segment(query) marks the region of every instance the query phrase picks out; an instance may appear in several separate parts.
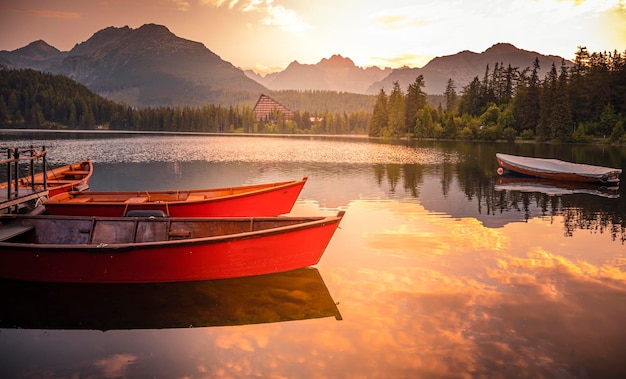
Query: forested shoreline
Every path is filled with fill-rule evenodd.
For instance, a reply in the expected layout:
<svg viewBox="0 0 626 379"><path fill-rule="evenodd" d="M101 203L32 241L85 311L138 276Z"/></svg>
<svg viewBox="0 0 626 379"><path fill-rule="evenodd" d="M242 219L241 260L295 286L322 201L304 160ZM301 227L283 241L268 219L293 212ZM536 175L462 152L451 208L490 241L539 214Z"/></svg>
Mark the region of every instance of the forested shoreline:
<svg viewBox="0 0 626 379"><path fill-rule="evenodd" d="M529 140L588 143L598 139L604 139L612 143L626 143L624 128L626 116L626 53L590 53L583 47L579 47L573 65L569 68L564 61L559 69L554 64L543 79L538 76L539 62L537 58L532 68L521 69L496 63L492 69L487 65L483 79L476 78L458 93L454 82L450 79L445 91L443 104L438 107L433 107L426 103L426 95L423 91L425 83L421 74L404 92L396 81L389 95L381 88L373 108L369 136L386 137L397 137L409 134L417 138L480 140L514 140L518 138Z"/></svg>
<svg viewBox="0 0 626 379"><path fill-rule="evenodd" d="M138 131L203 132L227 133L232 132L263 133L368 134L370 116L369 109L374 100L373 96L338 93L312 93L308 95L317 98L326 97L325 103L320 103L317 107L324 108L328 103L340 104L346 99L352 99L351 112L327 111L312 112L296 110L293 120L257 121L252 112L252 106L246 105L228 107L210 104L200 107L187 106L134 108L113 102L93 93L86 87L62 75L53 75L27 69L23 70L0 70L0 128L15 128L87 130L100 129ZM301 98L307 95L290 91L280 91L277 97L286 99Z"/></svg>
<svg viewBox="0 0 626 379"><path fill-rule="evenodd" d="M253 114L253 105L222 106L209 104L200 107L186 106L135 108L108 100L67 77L30 70L0 70L0 128L19 128L42 129L147 131L225 133L356 134L388 138L402 137L473 140L531 140L588 143L601 139L613 143L626 143L624 128L626 116L626 53L590 53L580 46L573 65L552 66L543 79L539 77L539 62L535 60L534 66L522 69L495 63L492 69L487 65L482 79L477 78L457 92L456 84L450 79L443 95L429 95L423 92L425 81L420 74L404 93L397 81L388 95L382 87L377 96L319 91L278 91L270 94L295 111L293 119L285 120L281 117L258 121Z"/></svg>

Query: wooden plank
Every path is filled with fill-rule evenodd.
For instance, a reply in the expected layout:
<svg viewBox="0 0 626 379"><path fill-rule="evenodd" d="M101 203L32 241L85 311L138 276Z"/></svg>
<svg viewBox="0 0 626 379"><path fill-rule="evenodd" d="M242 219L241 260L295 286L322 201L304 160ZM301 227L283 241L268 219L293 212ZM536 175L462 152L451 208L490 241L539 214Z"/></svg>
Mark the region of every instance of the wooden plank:
<svg viewBox="0 0 626 379"><path fill-rule="evenodd" d="M187 197L186 201L198 201L203 200L207 197L203 194L191 194Z"/></svg>
<svg viewBox="0 0 626 379"><path fill-rule="evenodd" d="M0 241L5 241L34 229L35 228L31 225L10 224L0 227Z"/></svg>
<svg viewBox="0 0 626 379"><path fill-rule="evenodd" d="M147 197L131 197L126 200L125 203L131 204L136 203L142 203L147 201Z"/></svg>
<svg viewBox="0 0 626 379"><path fill-rule="evenodd" d="M73 170L69 171L66 171L61 174L65 176L82 175L86 175L90 173L90 171L84 170Z"/></svg>
<svg viewBox="0 0 626 379"><path fill-rule="evenodd" d="M20 206L31 201L39 199L47 199L49 191L45 190L46 191L33 192L29 189L20 189L19 194L21 195L17 198L13 198L7 201L6 194L0 193L0 209L4 209L12 207L17 205ZM20 194L24 193L24 195ZM5 191L0 191L1 192Z"/></svg>
<svg viewBox="0 0 626 379"><path fill-rule="evenodd" d="M65 202L72 203L83 203L90 202L94 199L91 197L81 196L79 197L75 197L65 200Z"/></svg>

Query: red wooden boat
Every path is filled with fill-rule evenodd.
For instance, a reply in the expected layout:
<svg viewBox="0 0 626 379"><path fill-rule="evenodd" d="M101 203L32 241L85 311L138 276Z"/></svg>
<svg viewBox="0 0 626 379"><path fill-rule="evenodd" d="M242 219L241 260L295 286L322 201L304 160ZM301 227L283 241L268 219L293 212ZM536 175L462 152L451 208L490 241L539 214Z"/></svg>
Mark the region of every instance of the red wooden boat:
<svg viewBox="0 0 626 379"><path fill-rule="evenodd" d="M92 160L88 160L52 169L45 170L46 186L49 192L48 196L53 196L70 191L81 191L88 188L88 183L93 173L93 165ZM18 189L33 189L33 181L31 176L26 175L18 179ZM44 172L39 172L34 175L34 189L39 190L43 189L44 181ZM0 184L0 191L6 190L9 184L7 181ZM15 183L11 181L11 187Z"/></svg>
<svg viewBox="0 0 626 379"><path fill-rule="evenodd" d="M172 217L228 217L251 216L274 216L290 212L301 191L307 180L306 176L301 180L223 188L169 191L101 192L70 192L51 197L43 203L49 215L59 215L90 216L102 216L115 217L124 216L130 211L161 211Z"/></svg>
<svg viewBox="0 0 626 379"><path fill-rule="evenodd" d="M554 159L536 158L519 156L497 153L496 156L498 162L501 167L498 171L501 175L508 172L524 175L562 181L587 182L591 183L612 184L619 183L620 179L621 169L583 164L578 164Z"/></svg>
<svg viewBox="0 0 626 379"><path fill-rule="evenodd" d="M322 217L169 218L141 217L106 218L98 217L9 215L0 216L0 278L52 282L127 283L140 282L171 282L219 279L251 276L286 271L316 265L344 215L342 210L336 216Z"/></svg>

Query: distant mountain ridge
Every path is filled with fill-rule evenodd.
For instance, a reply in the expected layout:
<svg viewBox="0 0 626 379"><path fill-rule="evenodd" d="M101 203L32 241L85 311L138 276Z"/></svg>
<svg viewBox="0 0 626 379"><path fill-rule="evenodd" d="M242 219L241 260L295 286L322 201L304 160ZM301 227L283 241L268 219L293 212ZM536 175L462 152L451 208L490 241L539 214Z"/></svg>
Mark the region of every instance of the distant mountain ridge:
<svg viewBox="0 0 626 379"><path fill-rule="evenodd" d="M551 55L547 56L535 52L519 49L509 43L497 43L481 53L477 53L466 50L453 55L434 58L422 68L406 68L397 69L384 79L371 85L367 92L373 94L384 88L388 91L392 88L394 81L398 81L401 87L406 89L409 84L413 83L418 75L423 75L425 80L425 93L440 94L444 92L449 79L453 80L458 92L476 77L482 80L488 65L491 73L497 63L507 68L509 64L514 68L518 68L521 72L526 68L532 68L534 61L538 57L540 66L539 75L542 79L554 63L559 69L563 61L570 67L573 63L560 57Z"/></svg>
<svg viewBox="0 0 626 379"><path fill-rule="evenodd" d="M528 67L532 68L535 58L539 59L541 72L546 73L554 62L559 68L564 58L556 56L547 56L534 52L519 49L509 43L498 43L481 53L463 51L453 55L433 58L428 64L421 68L404 67L395 69L371 67L367 68L357 67L350 59L335 55L328 59L323 59L315 65L301 64L294 60L285 70L269 74L264 77L247 70L246 75L272 90L328 90L367 94L376 94L382 87L388 92L393 88L393 82L398 81L404 91L419 75L423 75L425 80L425 92L431 94L442 94L445 90L448 80L452 79L459 91L477 76L482 80L487 64L492 71L496 64L509 65L523 70ZM572 65L570 61L565 61L567 65Z"/></svg>
<svg viewBox="0 0 626 379"><path fill-rule="evenodd" d="M60 52L41 41L32 43L25 47L11 52L1 51L0 56L14 68L31 68L67 76L85 85L92 90L113 100L137 106L174 105L204 105L210 103L232 106L233 98L252 103L265 88L249 78L239 69L223 60L200 43L183 39L173 35L164 25L146 24L137 29L109 27L95 33L90 39L77 45L68 52Z"/></svg>
<svg viewBox="0 0 626 379"><path fill-rule="evenodd" d="M338 55L334 55L327 59L325 58L315 65L304 64L294 61L283 71L269 74L264 77L247 70L245 74L271 90L287 90L291 89L304 90L323 90L366 94L371 83L382 80L392 72L391 68L382 69L375 67L361 68L356 66L352 60Z"/></svg>
<svg viewBox="0 0 626 379"><path fill-rule="evenodd" d="M496 44L481 53L463 51L452 55L435 58L422 68L399 68L357 67L351 59L337 54L313 64L304 64L294 61L285 70L263 76L250 71L244 71L225 61L202 44L178 37L161 25L147 24L135 29L124 27L108 27L97 32L86 41L75 45L70 51L62 52L42 40L35 41L24 47L11 51L0 51L0 69L27 68L68 76L95 92L112 100L134 106L196 106L208 104L225 105L254 104L260 94L280 90L310 90L331 91L361 94L375 94L383 87L388 93L396 80L404 91L420 75L424 76L425 92L429 94L443 94L448 79L453 79L458 93L477 75L481 80L488 64L492 71L496 63L522 69L532 67L535 57L539 59L542 78L554 62L559 68L563 58L519 49L508 43Z"/></svg>

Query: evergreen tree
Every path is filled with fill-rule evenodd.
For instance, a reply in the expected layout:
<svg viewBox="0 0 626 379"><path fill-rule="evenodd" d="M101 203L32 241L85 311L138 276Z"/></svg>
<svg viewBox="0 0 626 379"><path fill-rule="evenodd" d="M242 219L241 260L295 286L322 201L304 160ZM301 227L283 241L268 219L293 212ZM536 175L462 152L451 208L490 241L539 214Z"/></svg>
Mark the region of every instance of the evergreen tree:
<svg viewBox="0 0 626 379"><path fill-rule="evenodd" d="M450 113L454 113L456 111L457 103L457 98L456 87L452 78L449 78L444 93L445 100L446 102L446 106L445 110Z"/></svg>
<svg viewBox="0 0 626 379"><path fill-rule="evenodd" d="M561 72L559 76L554 97L553 108L550 115L549 123L552 129L554 137L563 142L568 142L572 140L573 134L573 119L570 107L567 89L568 77L567 69L564 62L562 62Z"/></svg>
<svg viewBox="0 0 626 379"><path fill-rule="evenodd" d="M538 58L536 58L531 72L531 76L527 78L523 74L515 97L514 106L514 117L516 121L516 131L519 133L529 130L535 133L539 118L539 113L540 109L539 102L540 84L538 75L538 71L540 67Z"/></svg>
<svg viewBox="0 0 626 379"><path fill-rule="evenodd" d="M435 123L433 119L432 111L431 106L427 105L418 112L417 120L416 129L415 133L418 138L431 138L435 137Z"/></svg>
<svg viewBox="0 0 626 379"><path fill-rule="evenodd" d="M406 106L404 94L403 94L398 81L393 82L393 88L389 97L389 103L388 122L386 132L382 133L384 137L395 137L404 135L406 132Z"/></svg>
<svg viewBox="0 0 626 379"><path fill-rule="evenodd" d="M3 96L0 96L0 123L4 122L10 119L10 114L7 105Z"/></svg>
<svg viewBox="0 0 626 379"><path fill-rule="evenodd" d="M445 121L443 130L443 134L444 138L451 139L456 139L458 135L458 128L454 118L454 115L451 113L447 113L445 117Z"/></svg>
<svg viewBox="0 0 626 379"><path fill-rule="evenodd" d="M598 132L603 138L609 136L613 131L614 127L618 124L619 118L614 111L613 104L609 103L605 105L598 121Z"/></svg>
<svg viewBox="0 0 626 379"><path fill-rule="evenodd" d="M557 92L557 85L558 77L555 64L552 64L551 69L544 80L540 90L540 107L539 118L536 130L536 136L541 140L549 139L553 135L550 123L551 116L555 103Z"/></svg>
<svg viewBox="0 0 626 379"><path fill-rule="evenodd" d="M579 46L574 59L574 65L570 71L570 79L568 88L571 108L573 115L573 119L576 124L579 124L590 119L590 115L591 113L589 107L591 93L585 78L589 70L589 65L590 55L585 47Z"/></svg>
<svg viewBox="0 0 626 379"><path fill-rule="evenodd" d="M504 85L501 102L505 104L509 104L513 96L516 88L516 84L519 80L519 72L517 68L513 68L509 63L505 75Z"/></svg>
<svg viewBox="0 0 626 379"><path fill-rule="evenodd" d="M407 132L411 133L415 130L417 116L417 112L425 106L427 102L427 95L424 91L425 83L423 75L421 74L416 77L415 82L409 85L406 96L406 120Z"/></svg>
<svg viewBox="0 0 626 379"><path fill-rule="evenodd" d="M382 136L383 131L387 128L388 118L388 97L383 88L381 88L374 104L372 115L372 120L370 126L370 130L369 135L374 137L378 137Z"/></svg>
<svg viewBox="0 0 626 379"><path fill-rule="evenodd" d="M474 77L473 81L463 88L463 93L459 105L459 110L461 114L468 114L472 116L479 116L482 112L483 105L482 107L481 85L478 77Z"/></svg>

